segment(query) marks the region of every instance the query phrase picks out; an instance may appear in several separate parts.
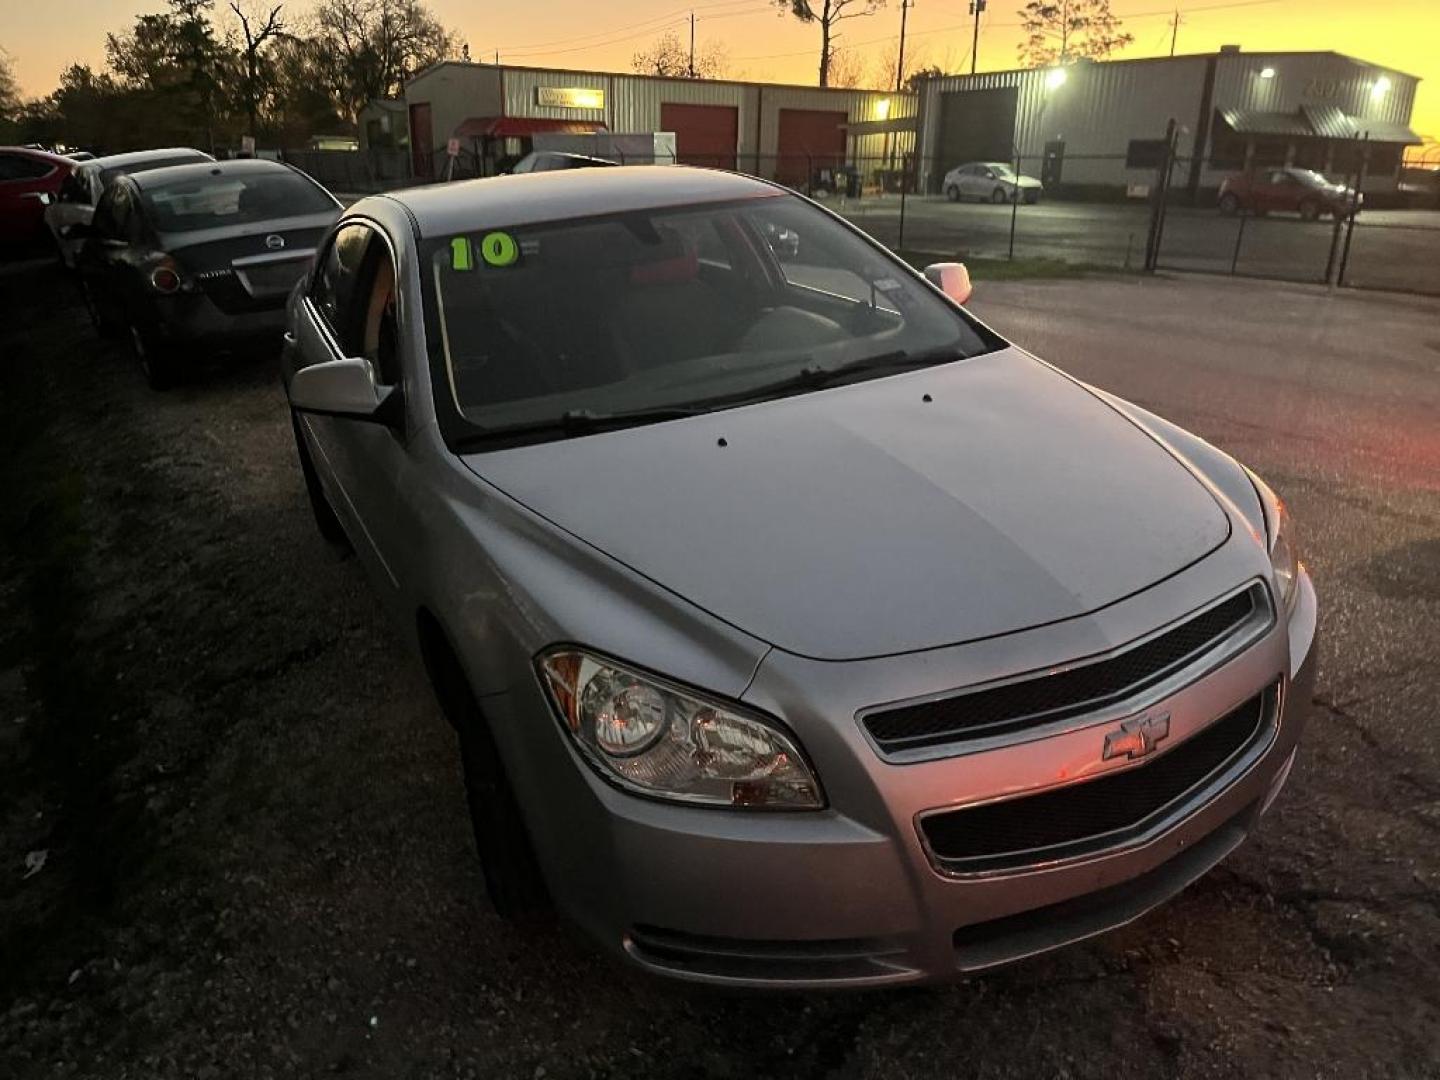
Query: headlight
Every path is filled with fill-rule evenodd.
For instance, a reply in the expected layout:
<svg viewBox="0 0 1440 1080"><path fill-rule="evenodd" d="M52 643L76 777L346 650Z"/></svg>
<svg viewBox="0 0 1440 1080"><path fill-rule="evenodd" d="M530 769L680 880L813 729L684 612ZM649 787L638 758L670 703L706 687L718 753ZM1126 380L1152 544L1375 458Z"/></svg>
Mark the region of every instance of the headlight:
<svg viewBox="0 0 1440 1080"><path fill-rule="evenodd" d="M1299 580L1300 564L1293 522L1285 505L1263 480L1251 473L1251 478L1260 497L1266 520L1267 540L1277 594L1282 609L1287 612L1293 607Z"/></svg>
<svg viewBox="0 0 1440 1080"><path fill-rule="evenodd" d="M608 778L633 791L660 798L705 805L791 809L823 807L819 784L789 736L770 723L731 704L724 704L609 660L573 649L560 649L543 654L536 662L540 677L565 727L587 759Z"/></svg>

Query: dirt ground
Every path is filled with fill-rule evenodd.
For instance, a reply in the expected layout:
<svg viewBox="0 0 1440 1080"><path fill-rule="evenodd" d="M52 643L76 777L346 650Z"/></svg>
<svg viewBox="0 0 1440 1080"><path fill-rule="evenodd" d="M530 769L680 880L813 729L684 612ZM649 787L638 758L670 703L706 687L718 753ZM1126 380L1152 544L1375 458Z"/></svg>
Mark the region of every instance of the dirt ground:
<svg viewBox="0 0 1440 1080"><path fill-rule="evenodd" d="M63 280L49 268L0 268L0 447L5 495L0 520L0 1077L551 1077L765 1078L769 1077L1440 1077L1440 728L1440 305L1240 283L1070 282L981 286L976 310L1028 347L1196 429L1254 464L1292 504L1322 600L1323 662L1311 728L1289 787L1257 836L1173 903L1121 931L1048 957L941 989L826 996L716 994L673 986L615 967L561 925L507 926L488 911L469 833L455 748L415 661L402 652L353 560L337 561L313 532L272 357L217 359L175 392L151 394L116 346L97 343Z"/></svg>

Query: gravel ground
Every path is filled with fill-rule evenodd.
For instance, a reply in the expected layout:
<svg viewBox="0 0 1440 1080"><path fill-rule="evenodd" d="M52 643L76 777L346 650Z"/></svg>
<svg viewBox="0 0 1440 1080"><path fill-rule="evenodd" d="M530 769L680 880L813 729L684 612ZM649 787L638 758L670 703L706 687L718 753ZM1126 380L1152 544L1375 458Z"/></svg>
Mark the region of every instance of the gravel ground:
<svg viewBox="0 0 1440 1080"><path fill-rule="evenodd" d="M640 1077L1440 1077L1440 735L1435 726L1440 640L1440 305L1230 282L1094 281L980 286L976 309L1027 347L1199 430L1260 468L1293 505L1321 594L1324 650L1313 723L1289 787L1257 837L1189 891L1135 925L1085 945L947 988L849 995L730 996L664 984L611 965L561 925L506 926L487 910L465 814L456 750L415 661L402 651L353 561L337 561L314 535L271 357L218 358L176 392L152 395L116 346L97 344L68 288L50 268L0 268L0 435L6 493L0 520L0 1077Z"/></svg>

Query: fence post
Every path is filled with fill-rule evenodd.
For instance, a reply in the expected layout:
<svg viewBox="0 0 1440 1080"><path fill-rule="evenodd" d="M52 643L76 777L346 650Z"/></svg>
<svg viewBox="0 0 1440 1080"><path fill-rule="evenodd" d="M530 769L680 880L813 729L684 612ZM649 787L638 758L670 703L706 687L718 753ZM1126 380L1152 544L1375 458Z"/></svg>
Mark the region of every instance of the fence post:
<svg viewBox="0 0 1440 1080"><path fill-rule="evenodd" d="M902 170L901 179L900 206L899 214L898 233L896 247L896 252L903 251L907 193L908 185L906 175Z"/></svg>
<svg viewBox="0 0 1440 1080"><path fill-rule="evenodd" d="M1362 137L1360 161L1357 168L1356 180L1347 219L1345 237L1336 280L1337 286L1344 286L1353 235L1361 197L1361 190L1366 175L1368 163L1368 131Z"/></svg>
<svg viewBox="0 0 1440 1080"><path fill-rule="evenodd" d="M1009 234L1008 253L1008 260L1013 261L1014 257L1015 239L1020 192L1019 181L1022 159L1018 152L1014 154L1014 171L1016 180L1011 198L1012 208Z"/></svg>
<svg viewBox="0 0 1440 1080"><path fill-rule="evenodd" d="M1172 168L1177 126L1176 121L1172 118L1168 121L1165 137L1165 150L1158 168L1151 203L1151 217L1148 229L1144 270L1152 274L1157 268L1164 221L1169 179Z"/></svg>
<svg viewBox="0 0 1440 1080"><path fill-rule="evenodd" d="M1247 217L1242 208L1239 219L1239 226L1237 233L1230 270L1231 276L1237 272L1238 260L1240 253Z"/></svg>

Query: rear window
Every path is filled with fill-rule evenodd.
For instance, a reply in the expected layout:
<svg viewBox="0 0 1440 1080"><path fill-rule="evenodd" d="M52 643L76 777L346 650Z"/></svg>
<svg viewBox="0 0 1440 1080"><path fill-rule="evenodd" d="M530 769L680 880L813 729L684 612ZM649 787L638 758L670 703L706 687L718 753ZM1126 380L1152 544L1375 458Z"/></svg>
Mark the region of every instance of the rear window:
<svg viewBox="0 0 1440 1080"><path fill-rule="evenodd" d="M187 155L173 156L107 168L100 171L102 188L109 185L116 178L123 175L132 175L170 166L198 163L211 160L205 156L197 153Z"/></svg>
<svg viewBox="0 0 1440 1080"><path fill-rule="evenodd" d="M174 233L245 224L333 211L336 205L323 190L304 178L288 171L240 176L235 175L205 176L169 182L143 191L142 201L155 228L161 232Z"/></svg>

